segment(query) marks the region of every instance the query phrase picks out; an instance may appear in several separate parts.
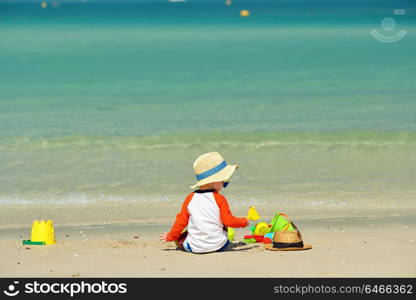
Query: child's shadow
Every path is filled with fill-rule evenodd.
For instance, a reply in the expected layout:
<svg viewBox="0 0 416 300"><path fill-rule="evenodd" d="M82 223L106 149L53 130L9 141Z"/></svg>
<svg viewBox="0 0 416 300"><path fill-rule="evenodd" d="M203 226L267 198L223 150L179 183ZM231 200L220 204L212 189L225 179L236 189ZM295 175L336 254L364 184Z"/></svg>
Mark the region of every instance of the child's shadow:
<svg viewBox="0 0 416 300"><path fill-rule="evenodd" d="M235 242L231 242L229 247L221 252L236 251L248 251L255 248L259 247L259 244L251 244L240 241L236 243ZM163 251L184 251L183 248L177 247L175 248L170 248L160 249Z"/></svg>
<svg viewBox="0 0 416 300"><path fill-rule="evenodd" d="M247 243L240 241L236 243L235 242L231 242L229 247L225 250L223 251L246 251L259 247L259 245L257 244L253 244Z"/></svg>

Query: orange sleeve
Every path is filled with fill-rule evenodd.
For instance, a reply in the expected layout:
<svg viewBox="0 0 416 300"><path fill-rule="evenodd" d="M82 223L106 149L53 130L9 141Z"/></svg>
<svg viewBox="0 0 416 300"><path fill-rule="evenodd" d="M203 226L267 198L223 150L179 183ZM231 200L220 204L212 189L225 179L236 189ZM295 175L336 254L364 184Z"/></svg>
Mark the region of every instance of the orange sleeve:
<svg viewBox="0 0 416 300"><path fill-rule="evenodd" d="M194 193L191 193L186 197L184 202L182 205L181 211L176 215L176 220L167 236L167 241L174 241L178 240L178 239L181 234L183 230L187 225L188 224L189 216L188 210L187 208L189 203L192 199Z"/></svg>
<svg viewBox="0 0 416 300"><path fill-rule="evenodd" d="M242 218L234 217L231 212L228 203L226 199L223 195L214 192L214 197L217 204L220 210L220 214L221 222L226 226L233 228L240 228L245 227L248 225L248 221L246 218Z"/></svg>

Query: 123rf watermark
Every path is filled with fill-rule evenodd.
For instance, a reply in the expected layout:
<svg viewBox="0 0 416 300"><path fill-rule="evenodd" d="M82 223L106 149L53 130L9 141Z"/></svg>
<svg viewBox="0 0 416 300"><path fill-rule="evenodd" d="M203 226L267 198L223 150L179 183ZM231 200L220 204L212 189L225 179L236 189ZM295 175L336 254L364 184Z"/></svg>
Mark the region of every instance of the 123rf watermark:
<svg viewBox="0 0 416 300"><path fill-rule="evenodd" d="M15 281L11 284L7 286L7 288L3 290L3 294L7 296L12 297L22 294L28 295L51 294L55 294L68 295L72 297L79 294L127 294L127 283L109 283L102 281L94 283L82 281L78 282L71 282L67 283L63 282L40 282L36 280L19 285L19 281Z"/></svg>
<svg viewBox="0 0 416 300"><path fill-rule="evenodd" d="M401 40L406 36L407 32L407 31L403 29L399 30L395 30L396 28L396 22L394 18L390 17L387 17L382 20L381 25L382 29L381 33L378 29L374 29L370 31L370 34L377 40L384 43L393 43L397 42ZM405 9L396 9L393 11L394 15L405 15L406 13Z"/></svg>
<svg viewBox="0 0 416 300"><path fill-rule="evenodd" d="M333 294L340 294L363 295L370 294L405 295L405 294L409 295L413 294L413 285L398 285L368 284L364 284L360 286L338 286L316 285L281 285L274 287L274 294L290 294L307 295L311 295L318 294L316 295Z"/></svg>

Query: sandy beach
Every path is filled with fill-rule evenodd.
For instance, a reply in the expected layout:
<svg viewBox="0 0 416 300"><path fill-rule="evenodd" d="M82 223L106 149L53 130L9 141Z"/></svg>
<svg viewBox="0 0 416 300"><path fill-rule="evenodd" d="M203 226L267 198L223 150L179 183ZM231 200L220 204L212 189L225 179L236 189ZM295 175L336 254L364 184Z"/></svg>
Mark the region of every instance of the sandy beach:
<svg viewBox="0 0 416 300"><path fill-rule="evenodd" d="M115 224L80 226L55 226L57 244L49 246L23 246L21 240L28 238L31 228L21 227L0 229L0 277L7 277L416 277L416 228L414 218L410 215L406 216L358 218L348 218L302 219L295 222L303 233L305 242L313 245L313 250L294 252L273 252L265 250L262 244L246 244L242 242L243 235L248 233L248 229L236 229L236 237L230 250L222 253L200 254L192 254L177 250L173 243L161 243L158 238L160 233L170 229L169 224Z"/></svg>

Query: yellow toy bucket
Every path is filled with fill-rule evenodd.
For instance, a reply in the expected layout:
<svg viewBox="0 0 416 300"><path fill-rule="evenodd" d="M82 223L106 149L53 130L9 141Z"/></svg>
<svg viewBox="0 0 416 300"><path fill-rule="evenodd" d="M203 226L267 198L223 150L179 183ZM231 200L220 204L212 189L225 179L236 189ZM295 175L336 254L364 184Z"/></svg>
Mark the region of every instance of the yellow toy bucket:
<svg viewBox="0 0 416 300"><path fill-rule="evenodd" d="M47 245L55 244L56 243L54 229L52 220L40 220L42 221L35 220L32 225L31 238L31 242L44 242L46 246Z"/></svg>

